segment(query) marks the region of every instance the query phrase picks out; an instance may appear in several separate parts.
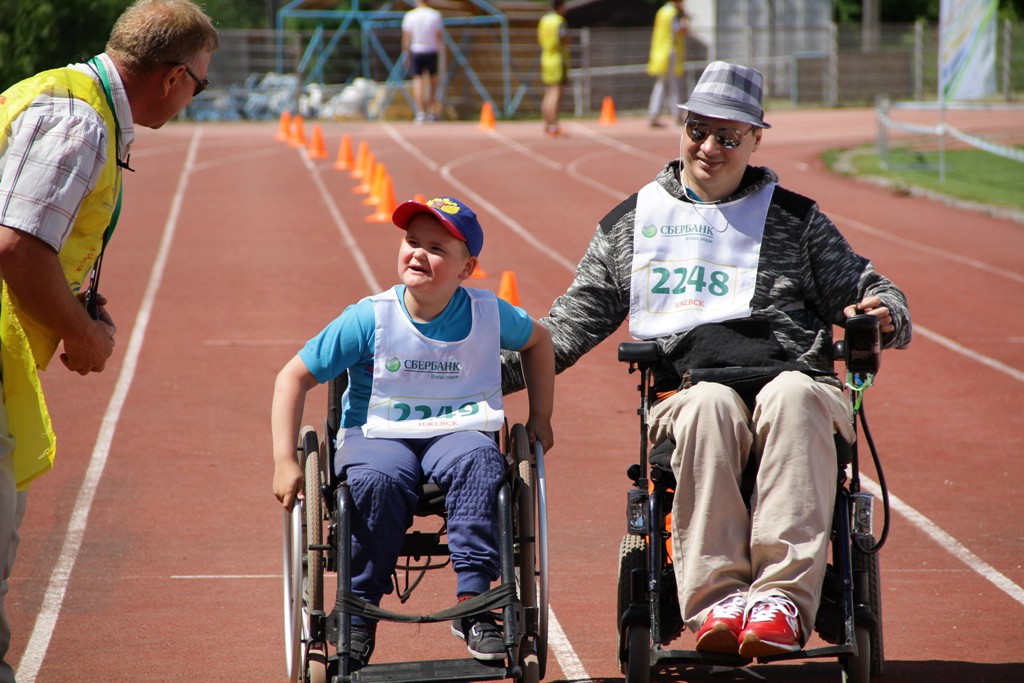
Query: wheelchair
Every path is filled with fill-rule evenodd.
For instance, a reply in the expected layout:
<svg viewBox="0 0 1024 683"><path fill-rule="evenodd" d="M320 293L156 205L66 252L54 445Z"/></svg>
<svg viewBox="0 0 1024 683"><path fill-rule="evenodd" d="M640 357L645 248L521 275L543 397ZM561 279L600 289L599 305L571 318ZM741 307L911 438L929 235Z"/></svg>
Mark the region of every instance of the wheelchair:
<svg viewBox="0 0 1024 683"><path fill-rule="evenodd" d="M859 420L878 475L884 510L884 526L877 542L873 534L873 496L861 490L857 445L836 437L836 455L839 466L831 536L831 555L813 628L827 645L756 659L758 663L780 660L838 657L844 683L865 683L874 675L881 675L884 666L881 595L878 556L890 526L888 495L877 452L864 415L862 399L880 365L880 345L877 318L858 314L847 321L846 338L833 343L834 360L843 360L847 370L846 393L852 404L854 428ZM618 348L619 361L629 364L629 373L639 372L640 461L626 470L633 487L627 492L627 531L620 544L617 604L619 642L618 659L627 683L649 683L652 670L659 667L704 666L727 669L745 667L753 662L738 655L667 648L684 630L677 594L671 544L671 511L675 479L669 463L671 443L648 451L648 411L656 399L654 376L661 354L655 342L623 342ZM756 467L752 457L741 487L748 504Z"/></svg>
<svg viewBox="0 0 1024 683"><path fill-rule="evenodd" d="M506 475L498 494L496 514L499 524L500 584L485 593L427 616L390 612L363 601L351 592L351 518L354 505L346 482L334 475L335 438L340 428L341 398L348 381L345 373L328 383L328 414L321 436L311 425L302 427L295 454L305 474L305 494L284 517L283 565L285 654L289 680L313 683L346 683L358 681L421 682L479 681L513 679L527 683L538 683L545 675L548 647L547 501L543 451L539 442L531 449L524 425L507 426L494 436L506 460ZM370 664L353 671L349 661L352 614L361 613L381 620L414 623L440 622L493 611L502 629L507 653L504 661L482 663L472 658ZM404 604L428 571L449 567L444 494L430 482L424 484L392 578L400 602ZM337 595L329 613L325 607L324 572L337 572Z"/></svg>

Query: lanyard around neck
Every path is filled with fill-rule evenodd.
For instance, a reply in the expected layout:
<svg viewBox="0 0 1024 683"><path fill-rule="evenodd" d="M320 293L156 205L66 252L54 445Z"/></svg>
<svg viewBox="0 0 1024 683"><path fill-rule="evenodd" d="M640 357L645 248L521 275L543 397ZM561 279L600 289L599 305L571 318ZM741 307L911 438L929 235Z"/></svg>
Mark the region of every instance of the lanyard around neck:
<svg viewBox="0 0 1024 683"><path fill-rule="evenodd" d="M123 189L122 168L129 168L127 161L121 162L119 155L119 150L121 139L120 126L112 96L112 87L104 64L98 57L94 57L88 61L100 78L101 86L115 123L115 157L117 168L117 180L118 190L116 202L107 227L104 232L101 251L92 269L89 288L85 295L85 303L88 314L94 319L98 319L98 313L96 299L101 268L106 247L116 227L121 212Z"/></svg>

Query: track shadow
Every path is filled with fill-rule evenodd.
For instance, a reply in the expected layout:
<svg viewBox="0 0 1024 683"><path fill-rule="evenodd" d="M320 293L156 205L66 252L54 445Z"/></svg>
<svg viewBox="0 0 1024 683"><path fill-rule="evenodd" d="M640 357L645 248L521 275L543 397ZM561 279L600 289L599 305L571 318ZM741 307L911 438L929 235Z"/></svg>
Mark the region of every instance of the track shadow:
<svg viewBox="0 0 1024 683"><path fill-rule="evenodd" d="M651 677L651 683L751 683L761 680L779 683L835 683L841 680L841 671L837 662L821 662L757 665L740 669L712 669L708 667L660 667ZM927 661L886 661L884 675L872 678L872 683L955 683L1019 683L1024 680L1024 663L985 663L931 660ZM587 678L586 683L624 683L624 677ZM583 681L562 679L548 679L548 683L584 683Z"/></svg>

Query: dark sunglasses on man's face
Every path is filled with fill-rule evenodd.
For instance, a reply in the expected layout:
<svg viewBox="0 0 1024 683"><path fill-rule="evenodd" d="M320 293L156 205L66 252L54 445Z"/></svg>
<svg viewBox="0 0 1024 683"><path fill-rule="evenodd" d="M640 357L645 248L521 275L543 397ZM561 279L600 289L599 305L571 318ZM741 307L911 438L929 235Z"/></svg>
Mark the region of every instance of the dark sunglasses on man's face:
<svg viewBox="0 0 1024 683"><path fill-rule="evenodd" d="M210 86L210 81L207 79L201 79L191 70L187 64L180 62L167 62L166 65L177 66L183 66L188 76L194 80L195 84L193 95L193 98L197 96Z"/></svg>
<svg viewBox="0 0 1024 683"><path fill-rule="evenodd" d="M686 121L685 128L688 137L695 143L703 143L710 135L714 135L717 142L726 149L735 149L741 145L744 136L754 131L756 126L752 126L745 131L727 127L717 128L711 128L706 122L691 119Z"/></svg>

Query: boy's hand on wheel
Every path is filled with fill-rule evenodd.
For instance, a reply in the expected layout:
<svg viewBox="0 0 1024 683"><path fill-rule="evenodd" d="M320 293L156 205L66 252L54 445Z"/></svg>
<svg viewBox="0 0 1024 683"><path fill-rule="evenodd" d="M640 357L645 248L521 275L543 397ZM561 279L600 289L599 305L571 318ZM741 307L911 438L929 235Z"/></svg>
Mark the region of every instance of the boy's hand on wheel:
<svg viewBox="0 0 1024 683"><path fill-rule="evenodd" d="M273 491L275 496L281 503L286 510L290 510L296 498L304 498L303 486L304 482L304 474L295 459L276 465L273 480Z"/></svg>

